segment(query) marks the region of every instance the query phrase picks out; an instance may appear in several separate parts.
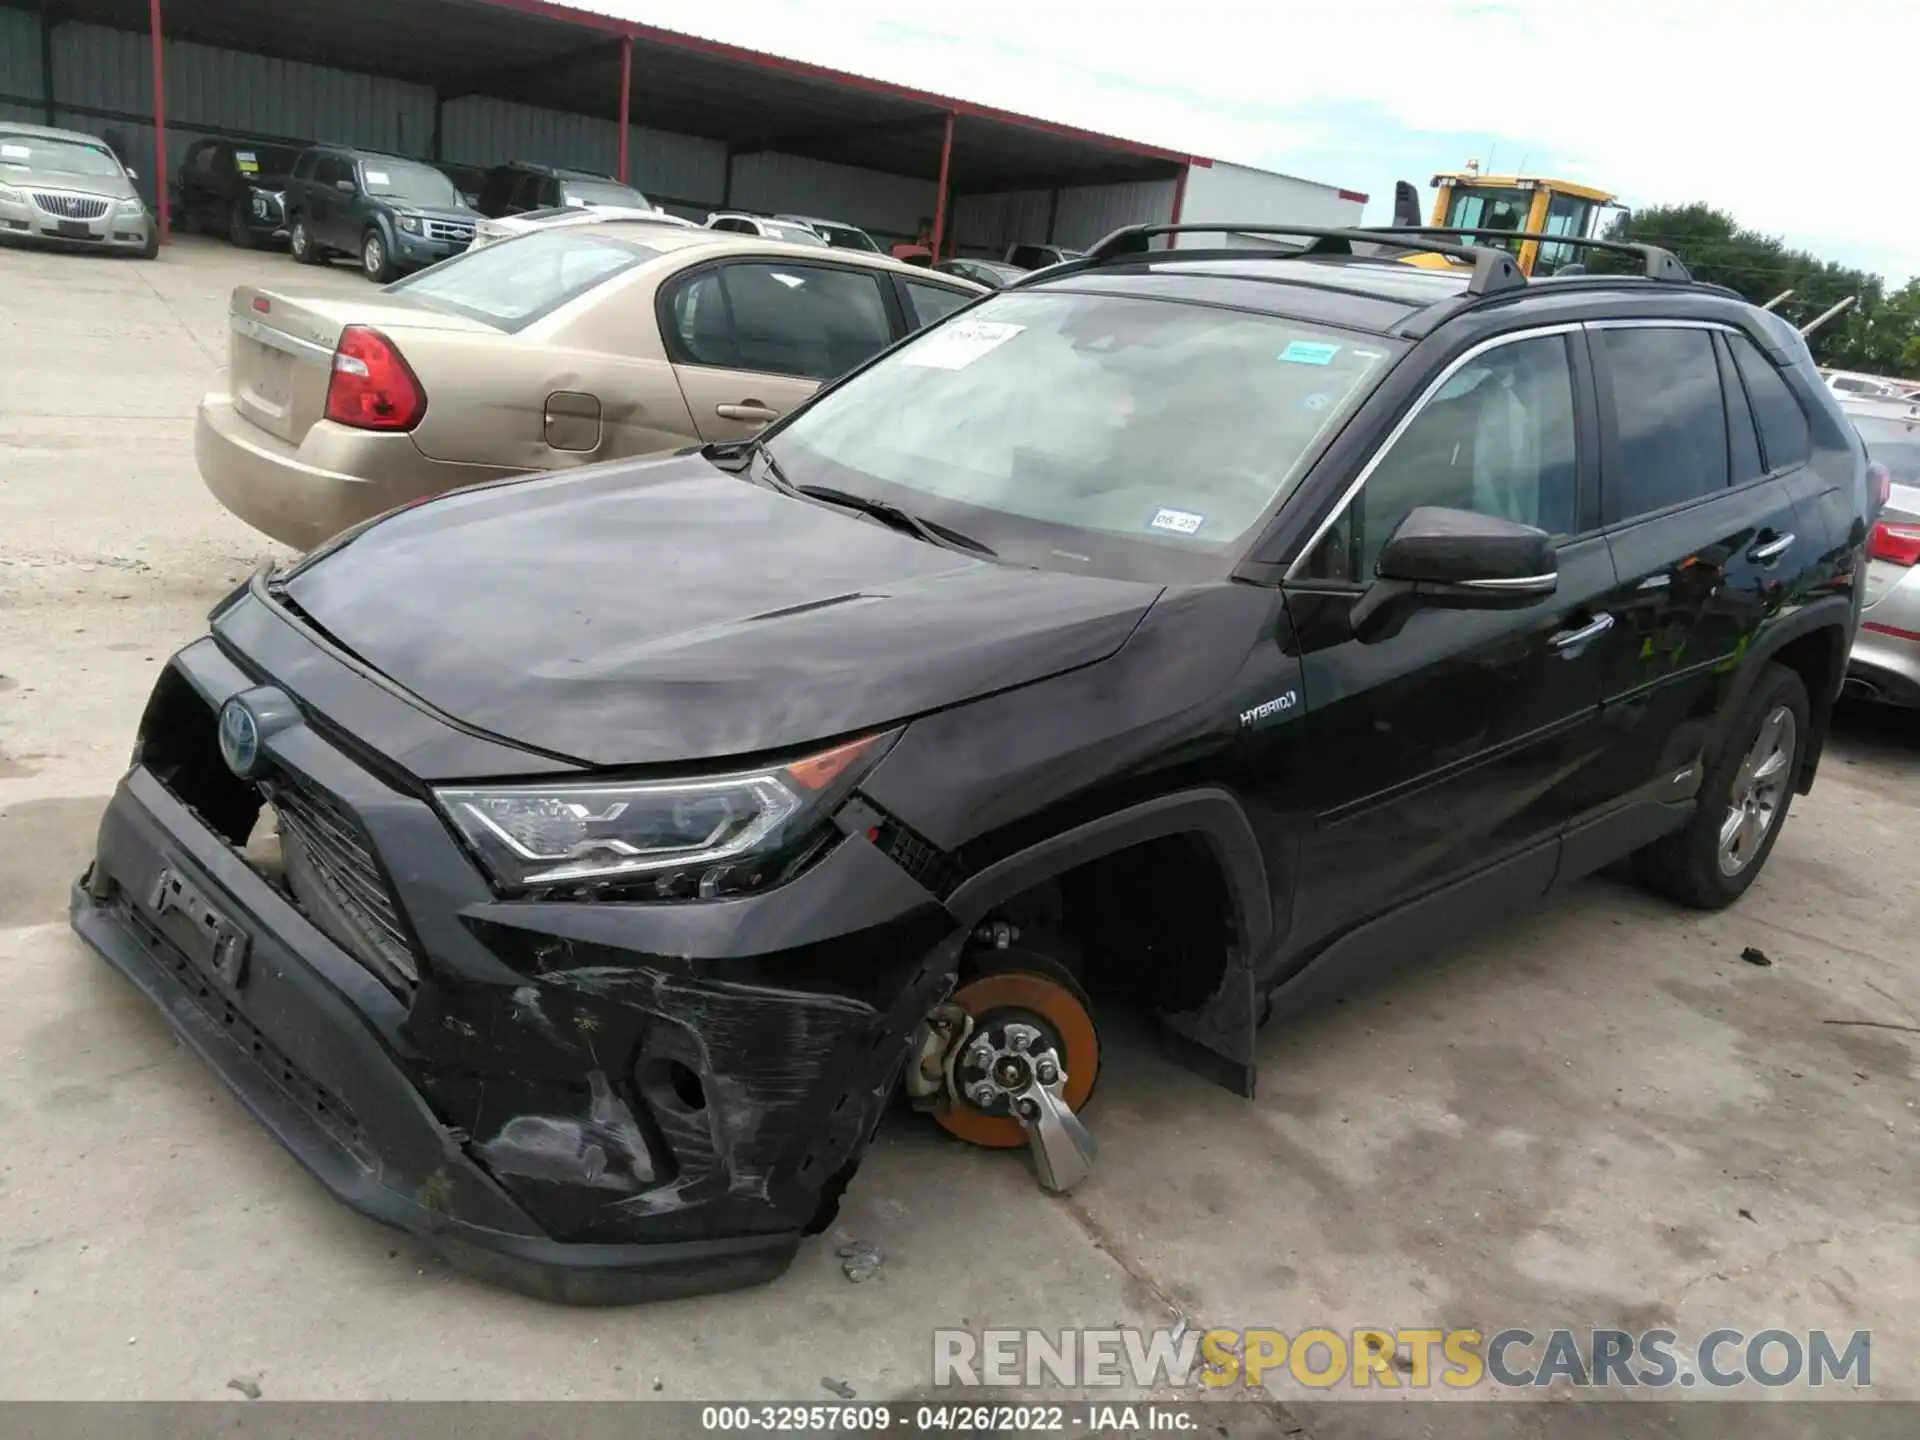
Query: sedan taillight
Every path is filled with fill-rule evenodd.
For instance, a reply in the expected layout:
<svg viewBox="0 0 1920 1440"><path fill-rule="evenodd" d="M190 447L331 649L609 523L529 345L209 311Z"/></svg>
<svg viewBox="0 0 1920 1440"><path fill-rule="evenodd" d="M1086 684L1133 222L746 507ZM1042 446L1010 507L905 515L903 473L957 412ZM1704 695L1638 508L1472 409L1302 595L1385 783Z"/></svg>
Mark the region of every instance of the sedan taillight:
<svg viewBox="0 0 1920 1440"><path fill-rule="evenodd" d="M1872 559L1888 561L1901 566L1911 566L1920 562L1920 525L1882 521L1873 525L1868 542L1868 554Z"/></svg>
<svg viewBox="0 0 1920 1440"><path fill-rule="evenodd" d="M334 354L325 407L325 419L355 428L383 431L403 431L413 429L425 415L427 398L420 382L396 346L386 336L370 328L356 325L345 328Z"/></svg>

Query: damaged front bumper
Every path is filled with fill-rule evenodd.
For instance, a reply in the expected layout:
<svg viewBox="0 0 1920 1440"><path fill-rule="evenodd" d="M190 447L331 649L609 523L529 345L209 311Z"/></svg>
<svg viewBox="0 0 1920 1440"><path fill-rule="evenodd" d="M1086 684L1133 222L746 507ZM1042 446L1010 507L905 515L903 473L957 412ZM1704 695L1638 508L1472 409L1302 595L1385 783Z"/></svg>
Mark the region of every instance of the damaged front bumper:
<svg viewBox="0 0 1920 1440"><path fill-rule="evenodd" d="M846 837L805 874L764 895L696 904L516 903L497 900L424 798L387 782L303 720L268 738L269 782L259 790L219 767L214 717L224 697L255 682L209 641L176 656L143 721L141 758L122 781L102 821L95 862L73 893L73 927L152 1000L250 1110L337 1198L374 1219L420 1235L456 1265L493 1282L560 1302L623 1303L749 1285L782 1272L804 1234L824 1225L892 1094L914 1025L947 986L959 940L940 904L859 834ZM287 876L306 865L307 889L278 879L245 844L262 794L276 798Z"/></svg>

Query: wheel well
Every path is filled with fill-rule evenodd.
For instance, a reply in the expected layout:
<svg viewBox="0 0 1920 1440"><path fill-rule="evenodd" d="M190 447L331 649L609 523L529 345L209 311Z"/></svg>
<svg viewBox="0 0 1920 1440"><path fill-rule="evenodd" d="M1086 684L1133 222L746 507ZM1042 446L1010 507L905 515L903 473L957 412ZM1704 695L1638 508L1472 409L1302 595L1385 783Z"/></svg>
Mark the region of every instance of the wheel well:
<svg viewBox="0 0 1920 1440"><path fill-rule="evenodd" d="M1198 1008L1220 988L1239 930L1228 883L1211 847L1198 834L1178 833L1151 839L1099 857L1034 884L996 907L989 918L1059 938L1069 953L1064 959L1091 996L1121 998L1157 1010L1180 1012Z"/></svg>
<svg viewBox="0 0 1920 1440"><path fill-rule="evenodd" d="M1795 671L1803 682L1809 698L1810 735L1796 789L1803 794L1810 789L1828 731L1832 711L1843 676L1847 651L1845 632L1838 626L1821 626L1786 643L1769 659Z"/></svg>

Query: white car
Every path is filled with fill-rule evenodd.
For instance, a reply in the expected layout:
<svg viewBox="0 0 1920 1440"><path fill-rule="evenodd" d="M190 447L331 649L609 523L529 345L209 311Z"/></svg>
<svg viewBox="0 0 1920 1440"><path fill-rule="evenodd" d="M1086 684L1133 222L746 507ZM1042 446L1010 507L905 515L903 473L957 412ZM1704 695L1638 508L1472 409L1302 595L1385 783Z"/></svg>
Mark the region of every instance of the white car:
<svg viewBox="0 0 1920 1440"><path fill-rule="evenodd" d="M806 224L737 212L716 212L709 215L704 228L724 232L753 235L765 239L810 246L828 246L828 240Z"/></svg>
<svg viewBox="0 0 1920 1440"><path fill-rule="evenodd" d="M481 220L476 226L470 248L474 249L535 231L612 220L644 222L683 228L697 228L692 223L661 210L618 206L570 205L548 208Z"/></svg>
<svg viewBox="0 0 1920 1440"><path fill-rule="evenodd" d="M867 253L880 254L885 253L864 230L845 222L795 214L778 213L771 218L777 223L787 223L805 226L821 236L831 247L855 250Z"/></svg>

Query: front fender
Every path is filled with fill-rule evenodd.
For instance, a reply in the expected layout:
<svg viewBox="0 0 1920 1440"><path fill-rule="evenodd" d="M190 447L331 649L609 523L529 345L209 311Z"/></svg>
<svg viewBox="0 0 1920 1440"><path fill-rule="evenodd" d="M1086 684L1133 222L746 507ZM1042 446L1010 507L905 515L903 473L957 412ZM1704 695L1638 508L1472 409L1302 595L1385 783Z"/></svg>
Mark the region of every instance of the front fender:
<svg viewBox="0 0 1920 1440"><path fill-rule="evenodd" d="M1176 835L1192 835L1208 846L1225 884L1235 920L1235 942L1215 991L1191 1011L1159 1011L1163 1038L1172 1054L1201 1075L1241 1095L1252 1097L1255 1077L1255 1033L1259 1022L1253 967L1270 942L1273 919L1266 869L1258 840L1238 799L1224 788L1208 786L1174 792L1134 804L1055 834L984 868L957 886L944 903L966 931L1013 897L1084 864L1146 842Z"/></svg>

